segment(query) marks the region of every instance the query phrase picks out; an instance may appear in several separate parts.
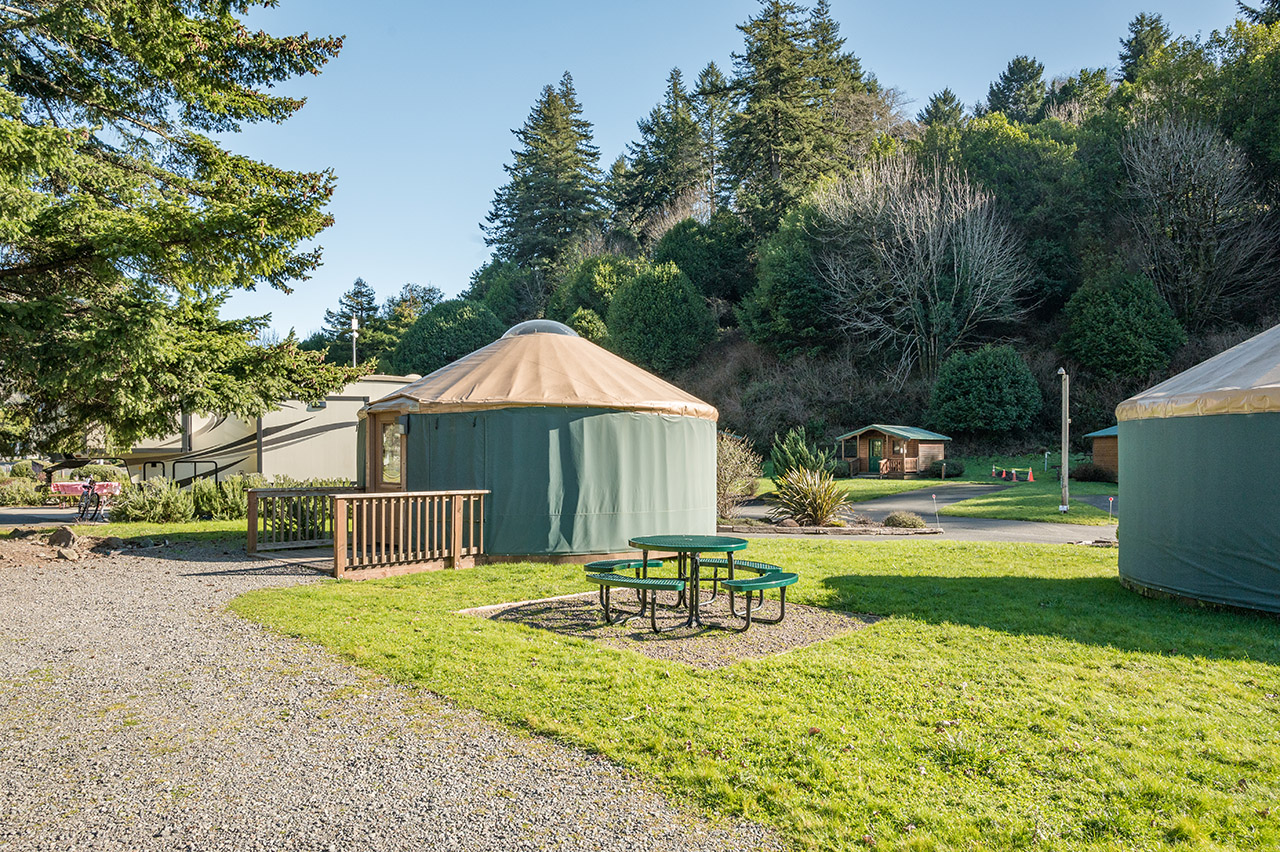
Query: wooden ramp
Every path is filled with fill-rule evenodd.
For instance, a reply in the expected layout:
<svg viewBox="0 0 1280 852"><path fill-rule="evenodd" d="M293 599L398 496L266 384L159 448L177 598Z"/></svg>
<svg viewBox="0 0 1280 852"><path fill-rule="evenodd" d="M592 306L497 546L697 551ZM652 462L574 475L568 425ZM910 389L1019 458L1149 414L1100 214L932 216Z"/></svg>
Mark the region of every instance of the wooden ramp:
<svg viewBox="0 0 1280 852"><path fill-rule="evenodd" d="M306 548L274 550L249 554L252 558L270 561L275 561L312 569L325 574L332 575L334 566L334 559L332 546Z"/></svg>

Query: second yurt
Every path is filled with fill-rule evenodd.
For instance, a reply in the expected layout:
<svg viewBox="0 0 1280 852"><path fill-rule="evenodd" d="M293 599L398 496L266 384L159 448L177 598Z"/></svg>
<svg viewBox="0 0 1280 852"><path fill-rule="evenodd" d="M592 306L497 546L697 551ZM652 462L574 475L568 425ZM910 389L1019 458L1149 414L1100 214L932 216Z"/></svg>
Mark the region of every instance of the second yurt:
<svg viewBox="0 0 1280 852"><path fill-rule="evenodd" d="M1117 407L1121 511L1119 565L1121 580L1136 587L1209 602L1280 613L1280 412L1280 329L1278 325L1122 403Z"/></svg>
<svg viewBox="0 0 1280 852"><path fill-rule="evenodd" d="M367 406L360 436L366 489L421 491L486 489L485 550L489 555L555 557L627 552L627 539L646 534L712 534L715 529L716 408L583 338L559 323L536 319L513 327L502 338Z"/></svg>

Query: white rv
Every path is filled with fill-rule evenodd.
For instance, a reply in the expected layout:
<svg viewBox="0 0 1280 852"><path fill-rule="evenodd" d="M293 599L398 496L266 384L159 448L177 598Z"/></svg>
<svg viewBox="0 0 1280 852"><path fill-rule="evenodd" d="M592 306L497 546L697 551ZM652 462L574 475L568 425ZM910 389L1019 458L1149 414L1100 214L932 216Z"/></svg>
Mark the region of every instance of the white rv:
<svg viewBox="0 0 1280 852"><path fill-rule="evenodd" d="M378 400L414 380L419 376L370 375L356 381L314 407L299 401L289 401L253 421L219 415L184 415L181 433L141 444L121 455L134 482L162 476L185 486L198 478L221 479L231 475L258 473L269 479L282 475L302 480L315 478L356 480L356 415L370 400Z"/></svg>

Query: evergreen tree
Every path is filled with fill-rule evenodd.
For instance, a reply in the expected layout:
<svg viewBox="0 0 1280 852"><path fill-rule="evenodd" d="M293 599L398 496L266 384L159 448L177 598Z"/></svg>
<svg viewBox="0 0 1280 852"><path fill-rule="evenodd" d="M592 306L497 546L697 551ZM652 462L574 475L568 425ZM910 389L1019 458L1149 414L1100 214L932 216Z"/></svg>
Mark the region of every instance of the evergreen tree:
<svg viewBox="0 0 1280 852"><path fill-rule="evenodd" d="M292 337L271 345L255 344L269 318L226 319L219 315L232 291L267 286L286 291L320 265L320 250L307 245L333 221L326 208L334 187L332 172L294 172L234 154L225 147L244 124L283 122L304 104L273 87L305 73L316 75L341 46L341 38L271 35L246 29L246 2L139 3L111 0L82 4L10 0L0 5L0 298L0 445L40 450L82 449L86 432L101 426L118 447L176 431L183 411L211 411L252 418L287 398L316 399L351 380L352 372L324 365Z"/></svg>
<svg viewBox="0 0 1280 852"><path fill-rule="evenodd" d="M557 270L567 249L596 229L601 221L599 151L592 142L592 125L583 118L570 73L566 72L557 87L545 86L522 129L513 131L521 145L513 151L513 163L504 167L511 180L497 191L486 225L482 225L487 245L494 247L496 259L545 273Z"/></svg>
<svg viewBox="0 0 1280 852"><path fill-rule="evenodd" d="M1280 21L1280 0L1264 0L1256 7L1252 7L1238 0L1237 5L1243 18L1253 24L1270 26Z"/></svg>
<svg viewBox="0 0 1280 852"><path fill-rule="evenodd" d="M990 85L986 107L989 112L1001 112L1012 121L1027 123L1035 119L1045 98L1046 87L1042 77L1044 66L1035 59L1025 56L1014 57L996 81Z"/></svg>
<svg viewBox="0 0 1280 852"><path fill-rule="evenodd" d="M1132 83L1136 82L1142 69L1146 67L1155 53L1169 43L1172 34L1159 14L1150 15L1144 12L1137 15L1128 25L1129 36L1120 40L1122 49L1119 55L1120 66L1118 70L1121 81Z"/></svg>
<svg viewBox="0 0 1280 852"><path fill-rule="evenodd" d="M738 185L738 205L759 236L775 231L784 213L831 167L837 146L831 134L831 125L822 112L811 63L810 26L801 6L781 0L761 0L761 12L738 27L745 37L745 52L734 55L739 111L731 117L727 132L726 164Z"/></svg>
<svg viewBox="0 0 1280 852"><path fill-rule="evenodd" d="M368 361L368 357L361 359L361 355L368 352L369 344L366 336L373 330L378 313L376 291L359 276L351 288L339 298L338 309L325 311L324 330L331 343L325 359L331 363L346 365L351 365L351 321L354 316L359 324L359 335L357 339L357 359Z"/></svg>
<svg viewBox="0 0 1280 852"><path fill-rule="evenodd" d="M964 119L964 106L953 91L949 88L944 88L941 92L935 93L931 98L925 109L917 114L918 122L929 127L958 127Z"/></svg>
<svg viewBox="0 0 1280 852"><path fill-rule="evenodd" d="M846 40L840 36L839 24L832 18L828 0L819 0L810 13L808 24L808 43L807 72L811 80L817 104L836 153L842 160L841 165L846 168L852 165L858 147L854 140L868 129L855 106L855 98L867 91L860 62L852 53L844 50Z"/></svg>
<svg viewBox="0 0 1280 852"><path fill-rule="evenodd" d="M668 224L705 209L707 203L705 192L708 183L701 132L694 118L691 99L684 87L681 71L676 67L669 74L663 103L655 107L647 118L638 122L640 141L629 146L631 156L630 171L622 192L622 208L645 243L656 239Z"/></svg>
<svg viewBox="0 0 1280 852"><path fill-rule="evenodd" d="M1089 69L1084 67L1078 74L1053 80L1043 103L1040 116L1053 115L1076 124L1104 107L1111 91L1111 87L1105 68Z"/></svg>
<svg viewBox="0 0 1280 852"><path fill-rule="evenodd" d="M725 137L732 109L732 99L730 85L713 61L707 65L699 75L693 95L693 115L701 135L706 185L705 191L713 215L720 208L728 205L732 196L732 186L724 164Z"/></svg>

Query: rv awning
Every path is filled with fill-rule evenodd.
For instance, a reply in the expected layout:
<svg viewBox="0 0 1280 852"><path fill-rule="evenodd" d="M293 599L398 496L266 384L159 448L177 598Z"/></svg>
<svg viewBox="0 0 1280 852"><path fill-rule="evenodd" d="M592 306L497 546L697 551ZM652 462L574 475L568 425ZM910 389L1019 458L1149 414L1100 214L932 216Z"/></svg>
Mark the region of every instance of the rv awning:
<svg viewBox="0 0 1280 852"><path fill-rule="evenodd" d="M1119 404L1116 409L1117 421L1208 415L1280 412L1280 324Z"/></svg>
<svg viewBox="0 0 1280 852"><path fill-rule="evenodd" d="M571 334L529 333L506 336L367 406L366 412L426 413L488 410L534 406L598 408L688 416L716 421L719 413L713 406L591 342Z"/></svg>

